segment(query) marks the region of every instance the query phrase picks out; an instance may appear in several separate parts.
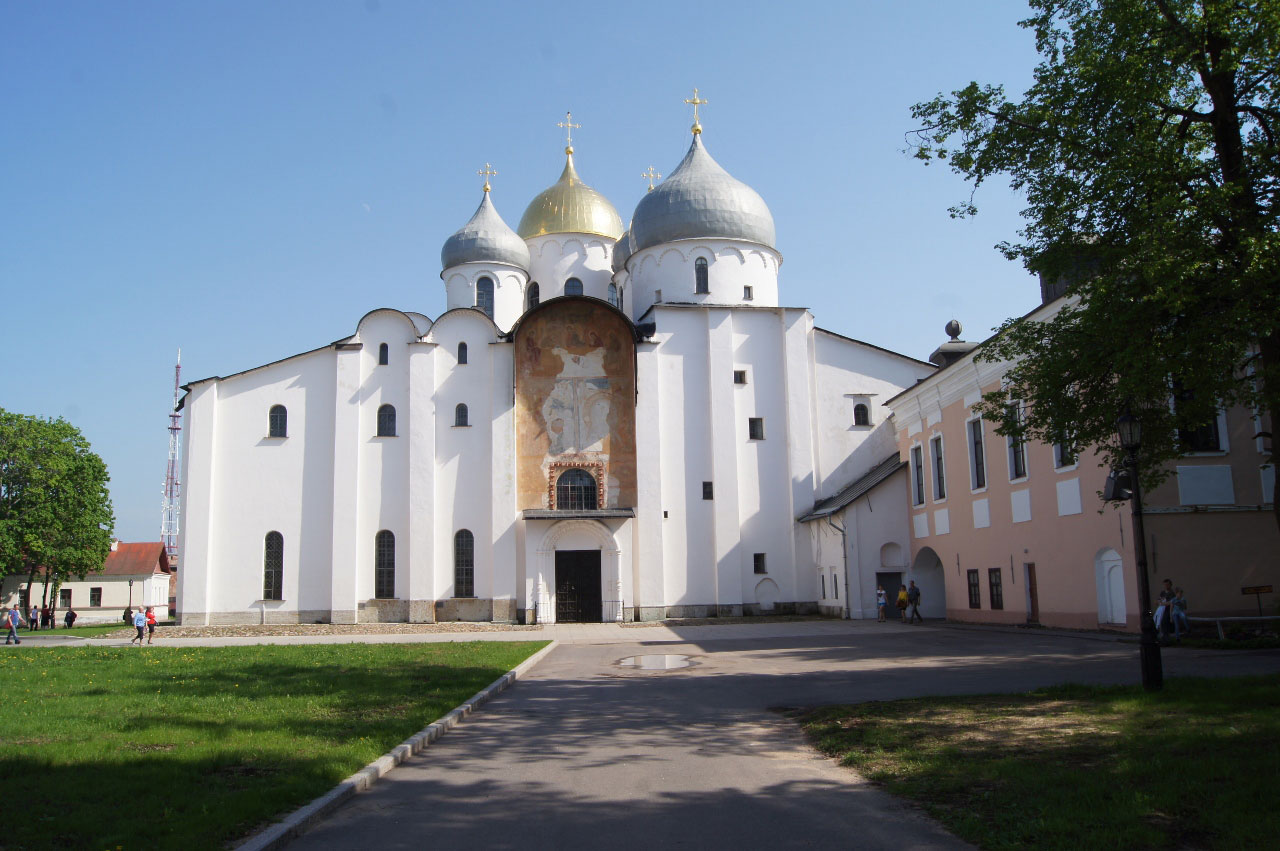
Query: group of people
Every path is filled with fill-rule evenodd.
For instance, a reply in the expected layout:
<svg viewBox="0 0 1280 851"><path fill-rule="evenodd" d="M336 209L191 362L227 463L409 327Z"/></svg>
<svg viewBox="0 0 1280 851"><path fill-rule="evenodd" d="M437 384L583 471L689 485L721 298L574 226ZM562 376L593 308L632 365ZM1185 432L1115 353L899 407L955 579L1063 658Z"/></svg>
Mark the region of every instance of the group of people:
<svg viewBox="0 0 1280 851"><path fill-rule="evenodd" d="M126 623L130 623L137 631L137 635L131 639L130 644L137 643L140 647L143 643L152 644L157 621L152 605L135 611L131 608L126 608L123 614L123 619Z"/></svg>
<svg viewBox="0 0 1280 851"><path fill-rule="evenodd" d="M39 607L33 604L30 608L28 617L22 620L29 631L35 631L54 628L55 611L49 606ZM68 608L63 617L65 626L71 628L78 616L74 609Z"/></svg>
<svg viewBox="0 0 1280 851"><path fill-rule="evenodd" d="M901 585L896 600L896 604L902 623L923 623L923 618L918 610L921 600L921 592L912 579L908 585ZM888 596L883 586L877 586L877 599L878 621L884 623L887 619ZM911 609L908 617L908 608Z"/></svg>
<svg viewBox="0 0 1280 851"><path fill-rule="evenodd" d="M1183 632L1189 632L1189 623L1187 613L1187 602L1182 588L1173 586L1171 580L1166 578L1163 582L1163 588L1158 595L1158 605L1154 617L1157 631L1162 639L1167 640L1171 633L1175 641L1180 641Z"/></svg>

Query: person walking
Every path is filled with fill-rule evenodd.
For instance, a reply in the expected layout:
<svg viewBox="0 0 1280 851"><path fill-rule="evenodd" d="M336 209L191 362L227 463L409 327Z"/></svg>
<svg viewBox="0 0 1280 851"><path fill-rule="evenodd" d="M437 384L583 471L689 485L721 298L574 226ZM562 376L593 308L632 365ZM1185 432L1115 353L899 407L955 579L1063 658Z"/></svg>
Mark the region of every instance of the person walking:
<svg viewBox="0 0 1280 851"><path fill-rule="evenodd" d="M146 628L147 620L145 612L140 607L133 615L133 624L137 633L130 643L132 644L136 641L140 647L142 646Z"/></svg>
<svg viewBox="0 0 1280 851"><path fill-rule="evenodd" d="M17 629L24 621L20 612L16 604L12 604L6 615L6 623L8 630L5 644L21 644Z"/></svg>
<svg viewBox="0 0 1280 851"><path fill-rule="evenodd" d="M912 579L907 594L909 603L911 607L910 623L918 622L923 623L923 618L920 614L919 607L921 596L920 590Z"/></svg>
<svg viewBox="0 0 1280 851"><path fill-rule="evenodd" d="M153 607L147 606L145 610L145 618L147 629L147 644L152 644L157 621L154 612Z"/></svg>
<svg viewBox="0 0 1280 851"><path fill-rule="evenodd" d="M39 630L39 608L34 604L32 604L27 622L28 630L32 632Z"/></svg>
<svg viewBox="0 0 1280 851"><path fill-rule="evenodd" d="M78 618L78 614L71 608L68 609L64 616L65 627L69 629L73 627L76 619Z"/></svg>
<svg viewBox="0 0 1280 851"><path fill-rule="evenodd" d="M878 622L885 622L887 611L887 594L882 586L877 586L876 599L877 597Z"/></svg>
<svg viewBox="0 0 1280 851"><path fill-rule="evenodd" d="M52 627L52 617L49 607L46 605L41 608L40 615L40 624L42 629L48 629Z"/></svg>
<svg viewBox="0 0 1280 851"><path fill-rule="evenodd" d="M905 624L907 621L907 608L909 604L907 586L901 584L896 601L896 606L899 611L901 621Z"/></svg>

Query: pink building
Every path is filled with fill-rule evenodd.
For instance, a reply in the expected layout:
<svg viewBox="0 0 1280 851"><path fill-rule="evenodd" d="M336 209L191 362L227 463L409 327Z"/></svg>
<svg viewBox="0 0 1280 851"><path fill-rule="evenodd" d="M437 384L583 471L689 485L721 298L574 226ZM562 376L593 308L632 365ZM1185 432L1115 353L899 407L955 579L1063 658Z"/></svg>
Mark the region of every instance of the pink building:
<svg viewBox="0 0 1280 851"><path fill-rule="evenodd" d="M893 412L901 458L909 463L910 575L927 591L944 592L948 619L992 623L1038 623L1046 626L1137 631L1139 606L1129 503L1104 504L1100 496L1108 471L1091 450L1074 457L1068 447L1032 442L1015 444L972 411L984 391L996 390L1008 365L975 361L974 345L955 340L960 328L948 326L954 337L930 358L942 368L886 403ZM1280 537L1269 500L1275 468L1264 464L1269 454L1259 433L1268 430L1263 418L1241 408L1221 412L1216 423L1196 433L1195 450L1175 462L1175 475L1144 498L1148 561L1153 596L1166 576L1185 589L1192 615L1257 614L1257 598L1241 594L1243 586L1280 585ZM1030 318L1048 319L1063 305L1061 298L1038 307ZM1263 596L1264 611L1274 614L1276 596Z"/></svg>

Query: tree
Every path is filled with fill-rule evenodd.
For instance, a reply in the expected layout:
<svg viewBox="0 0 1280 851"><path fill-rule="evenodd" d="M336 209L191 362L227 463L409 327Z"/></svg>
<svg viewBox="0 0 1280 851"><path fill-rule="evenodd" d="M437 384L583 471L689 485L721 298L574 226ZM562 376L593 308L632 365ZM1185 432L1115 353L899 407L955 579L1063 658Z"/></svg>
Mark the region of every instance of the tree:
<svg viewBox="0 0 1280 851"><path fill-rule="evenodd" d="M111 545L114 519L107 486L109 478L104 462L95 454L81 432L63 419L47 420L0 410L0 575L27 574L27 588L31 588L37 571L44 570L46 592L51 582L55 590L68 577L83 579L88 572L101 569Z"/></svg>
<svg viewBox="0 0 1280 851"><path fill-rule="evenodd" d="M1051 281L1066 281L1067 305L1049 321L1008 320L980 356L1012 362L1005 388L983 397L982 411L1000 423L998 430L1056 442L1065 434L1079 445L1097 446L1112 463L1120 456L1114 421L1128 408L1143 421L1142 478L1151 486L1169 474L1166 462L1183 452L1180 437L1213 420L1220 406L1244 405L1269 415L1272 430L1280 421L1280 146L1280 7L1274 0L1031 0L1032 17L1020 24L1034 31L1041 61L1022 100L1009 100L1000 86L973 84L912 108L920 127L910 135L915 157L946 161L976 189L991 176L1003 175L1028 198L1020 241L997 247ZM1027 403L1021 423L1009 416L1007 405L1015 398ZM958 216L975 214L974 195L951 211Z"/></svg>

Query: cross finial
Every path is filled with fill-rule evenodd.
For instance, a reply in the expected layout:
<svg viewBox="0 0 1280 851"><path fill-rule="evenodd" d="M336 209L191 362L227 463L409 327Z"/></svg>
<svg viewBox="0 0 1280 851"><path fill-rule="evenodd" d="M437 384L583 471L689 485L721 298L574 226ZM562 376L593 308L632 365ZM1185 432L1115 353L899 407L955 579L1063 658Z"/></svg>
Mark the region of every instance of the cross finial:
<svg viewBox="0 0 1280 851"><path fill-rule="evenodd" d="M576 124L571 121L571 112L567 111L565 121L557 123L557 126L566 130L566 154L573 154L572 141L572 130L581 128L581 124Z"/></svg>
<svg viewBox="0 0 1280 851"><path fill-rule="evenodd" d="M485 166L482 170L478 170L476 174L483 176L485 180L483 187L483 191L487 193L491 190L490 183L488 177L495 176L499 173L490 166L486 161Z"/></svg>
<svg viewBox="0 0 1280 851"><path fill-rule="evenodd" d="M648 180L648 188L651 192L655 187L655 180L661 179L662 175L656 171L654 167L650 165L646 172L642 173L641 177Z"/></svg>
<svg viewBox="0 0 1280 851"><path fill-rule="evenodd" d="M710 101L699 98L699 90L695 86L694 91L693 98L683 100L687 104L691 104L694 109L694 123L691 128L694 135L698 135L702 132L702 128L700 124L698 109L700 105L706 105Z"/></svg>

